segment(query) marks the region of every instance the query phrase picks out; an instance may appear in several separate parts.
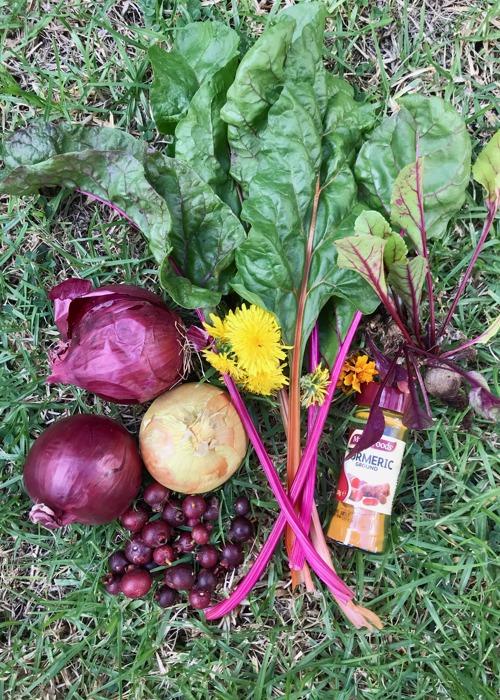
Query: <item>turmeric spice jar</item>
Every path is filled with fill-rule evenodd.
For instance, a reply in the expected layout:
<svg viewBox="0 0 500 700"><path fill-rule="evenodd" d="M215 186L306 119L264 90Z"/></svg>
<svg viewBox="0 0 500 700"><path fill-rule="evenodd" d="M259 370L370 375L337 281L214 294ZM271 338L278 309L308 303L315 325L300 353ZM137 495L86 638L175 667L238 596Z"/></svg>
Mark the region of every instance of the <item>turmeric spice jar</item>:
<svg viewBox="0 0 500 700"><path fill-rule="evenodd" d="M383 435L374 445L344 460L335 497L336 507L328 528L327 535L332 539L344 545L375 553L382 553L386 547L393 501L405 448L404 436L407 429L402 420L406 395L395 388L388 387L382 390L380 404L385 420L385 427ZM365 385L356 400L357 406L354 417L366 423L370 410L380 386L374 382ZM359 440L364 428L362 424L350 433L346 455L351 451Z"/></svg>

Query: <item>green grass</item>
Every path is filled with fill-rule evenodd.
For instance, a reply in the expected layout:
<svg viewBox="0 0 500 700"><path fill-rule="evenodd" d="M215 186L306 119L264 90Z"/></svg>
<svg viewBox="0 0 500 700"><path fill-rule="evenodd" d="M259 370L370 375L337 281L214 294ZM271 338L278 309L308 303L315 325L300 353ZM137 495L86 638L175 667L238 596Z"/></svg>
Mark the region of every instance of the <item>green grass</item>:
<svg viewBox="0 0 500 700"><path fill-rule="evenodd" d="M384 631L371 635L351 629L323 589L316 595L290 591L286 561L277 554L258 586L236 612L218 624L208 624L182 606L162 612L150 600L130 601L105 595L99 580L119 533L114 525L96 528L74 526L63 533L38 530L27 519L29 503L22 486L22 465L31 443L47 422L68 413L93 410L118 417L135 432L144 409L113 407L77 389L45 386L46 354L57 338L46 291L67 276L85 276L97 285L116 280L156 286L156 271L140 236L104 209L77 195L2 201L1 292L2 296L0 393L2 453L0 528L0 699L135 700L164 698L239 700L285 698L289 700L488 699L497 697L498 662L494 654L499 625L495 586L500 527L498 509L499 438L490 423L469 420L471 414L435 405L433 429L413 437L406 458L388 551L382 558L333 547L339 573L384 621ZM267 12L256 13L257 4L249 0L203 5L195 0L122 2L108 0L0 1L0 40L3 131L9 132L38 117L117 125L149 140L157 140L148 104L146 48L154 41L171 35L174 24L210 16L232 24L248 44L281 3L260 3ZM498 23L492 1L440 9L414 1L378 3L332 0L325 58L333 71L357 85L390 113L394 97L415 90L444 97L462 111L477 151L498 123ZM431 253L440 281L439 309L446 312L450 292L465 268L485 215L472 185L464 211L444 239L433 243ZM474 282L456 313L454 325L470 337L481 331L499 301L498 223L478 262ZM229 510L236 493L249 492L260 525L255 547L269 529L277 506L252 456L222 492ZM348 406L342 402L334 409L320 456L319 503L326 519L341 455ZM470 368L483 371L495 393L500 391L497 345L480 349ZM270 449L281 451L284 441L263 403L254 406Z"/></svg>

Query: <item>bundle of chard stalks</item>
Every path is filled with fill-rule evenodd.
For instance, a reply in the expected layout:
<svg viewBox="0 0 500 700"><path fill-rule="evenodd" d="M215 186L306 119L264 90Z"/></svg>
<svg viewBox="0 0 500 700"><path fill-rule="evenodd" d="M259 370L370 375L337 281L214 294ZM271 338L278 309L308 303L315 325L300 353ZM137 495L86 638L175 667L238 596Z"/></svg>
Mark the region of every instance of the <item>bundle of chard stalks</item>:
<svg viewBox="0 0 500 700"><path fill-rule="evenodd" d="M500 137L494 134L472 167L473 177L483 188L486 217L481 235L447 313L436 307L434 284L428 256L428 239L444 237L451 220L464 204L471 180L471 142L461 115L442 99L409 94L395 101L392 115L384 117L382 104L369 100L326 70L322 59L326 13L323 2L293 5L273 17L264 33L245 54L240 48L238 33L217 22L192 23L178 30L173 44L151 46L149 54L154 76L150 91L151 108L165 147L158 151L119 129L37 122L13 134L4 144L5 165L0 191L25 196L56 185L83 193L112 206L142 232L159 267L159 284L177 305L196 311L199 321L189 334L207 364L221 374L280 507L280 515L251 568L228 599L205 611L210 620L232 611L259 579L284 531L293 584L313 589L312 571L329 589L343 612L357 628L382 626L376 614L354 603L354 593L337 575L323 534L314 499L318 445L337 385L356 391L363 381L377 380L380 389L394 385L409 393L403 423L414 430L431 426L428 391L450 402L460 394L484 419L495 420L500 410L500 399L492 395L483 376L460 365L474 343L487 343L500 328L500 317L485 319L485 333L454 345L448 339L453 314L496 215L500 196ZM286 438L287 482L283 485L246 407L252 396L266 397L280 409ZM391 329L392 346L379 349L374 338L366 338L367 349L349 361L350 349L363 315L373 313L381 303ZM363 450L381 437L384 419L376 400L357 450ZM374 359L377 373L364 355Z"/></svg>

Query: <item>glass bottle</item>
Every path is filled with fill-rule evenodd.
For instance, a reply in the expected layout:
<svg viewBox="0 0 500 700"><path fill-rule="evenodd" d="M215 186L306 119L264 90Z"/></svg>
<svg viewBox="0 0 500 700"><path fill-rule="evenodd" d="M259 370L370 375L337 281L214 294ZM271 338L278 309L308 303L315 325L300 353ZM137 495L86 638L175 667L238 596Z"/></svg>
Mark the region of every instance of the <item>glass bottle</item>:
<svg viewBox="0 0 500 700"><path fill-rule="evenodd" d="M375 553L382 553L386 547L393 501L405 448L404 436L407 429L402 420L407 395L392 387L386 387L382 391L379 403L385 417L385 427L383 435L376 444L348 459L344 459L335 496L336 507L327 531L328 537L344 545ZM365 385L356 398L357 407L354 414L355 418L366 423L371 407L380 387L376 382ZM363 430L363 423L350 432L346 455L352 450Z"/></svg>

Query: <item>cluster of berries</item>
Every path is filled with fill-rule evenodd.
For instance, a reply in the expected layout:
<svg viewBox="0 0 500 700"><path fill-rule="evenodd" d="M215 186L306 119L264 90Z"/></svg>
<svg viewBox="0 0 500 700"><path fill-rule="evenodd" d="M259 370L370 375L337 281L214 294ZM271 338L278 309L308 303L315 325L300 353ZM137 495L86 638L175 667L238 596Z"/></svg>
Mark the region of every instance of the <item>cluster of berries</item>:
<svg viewBox="0 0 500 700"><path fill-rule="evenodd" d="M111 554L108 561L110 572L104 576L103 582L108 593L115 595L121 593L130 598L140 598L146 595L152 587L154 577L163 577L154 597L160 606L165 608L179 602L179 591L188 591L189 604L193 607L199 609L208 607L221 575L238 567L245 560L242 544L253 538L254 530L252 522L246 517L250 511L250 501L244 496L237 498L234 504L236 515L231 522L227 535L228 539L220 549L210 543L214 522L219 519L219 501L215 496L203 497L199 495L186 496L181 500L172 496L169 490L160 484L155 482L144 489L143 502L127 510L120 518L122 526L132 533L123 548ZM179 557L183 557L183 562L174 564ZM184 560L187 555L190 559L189 563Z"/></svg>

